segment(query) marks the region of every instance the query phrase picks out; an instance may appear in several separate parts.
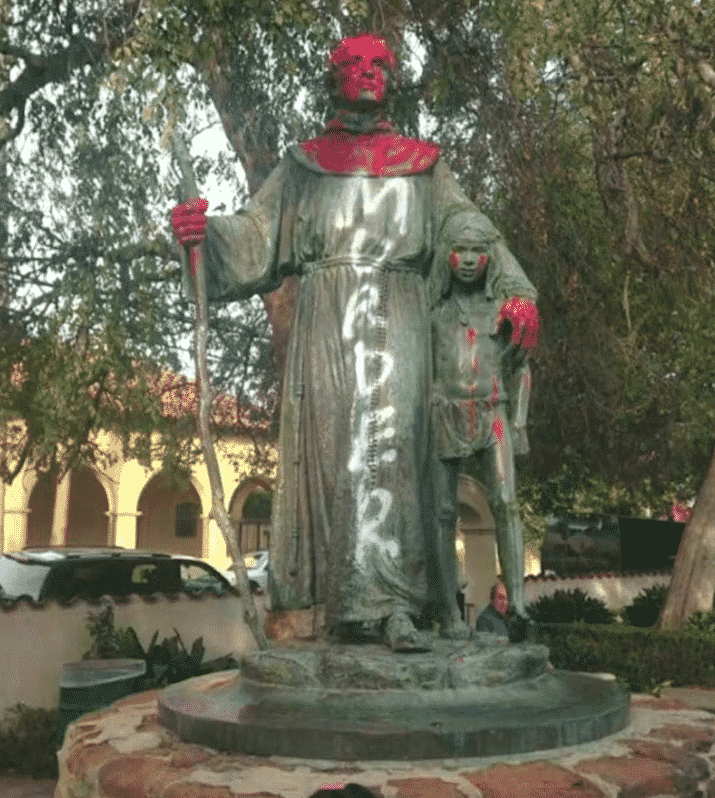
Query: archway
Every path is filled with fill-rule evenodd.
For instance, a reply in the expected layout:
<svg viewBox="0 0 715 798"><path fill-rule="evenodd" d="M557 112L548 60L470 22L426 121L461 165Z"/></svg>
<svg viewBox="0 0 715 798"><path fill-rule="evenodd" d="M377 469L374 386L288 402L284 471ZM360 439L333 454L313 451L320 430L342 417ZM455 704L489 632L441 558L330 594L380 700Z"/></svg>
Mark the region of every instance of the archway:
<svg viewBox="0 0 715 798"><path fill-rule="evenodd" d="M80 468L73 471L71 475L68 514L65 542L68 545L102 546L108 545L109 520L108 515L109 505L105 489L91 468Z"/></svg>
<svg viewBox="0 0 715 798"><path fill-rule="evenodd" d="M28 500L28 507L27 528L25 546L45 546L50 544L55 492L55 479L49 474L44 473L38 475Z"/></svg>
<svg viewBox="0 0 715 798"><path fill-rule="evenodd" d="M200 497L189 476L170 476L160 473L151 478L144 488L138 501L137 538L136 548L141 549L150 549L201 558L203 537L202 507Z"/></svg>
<svg viewBox="0 0 715 798"><path fill-rule="evenodd" d="M472 627L476 621L476 613L487 603L489 590L497 575L497 563L495 543L496 524L489 505L487 491L481 483L463 473L459 479L458 491L459 513L459 523L457 543L457 550L459 558L460 539L463 545L463 566L467 583L465 591L466 620Z"/></svg>
<svg viewBox="0 0 715 798"><path fill-rule="evenodd" d="M258 478L251 478L240 485L235 491L230 504L229 514L237 531L241 551L246 552L268 549L270 540L270 529L273 494L269 483L265 480Z"/></svg>

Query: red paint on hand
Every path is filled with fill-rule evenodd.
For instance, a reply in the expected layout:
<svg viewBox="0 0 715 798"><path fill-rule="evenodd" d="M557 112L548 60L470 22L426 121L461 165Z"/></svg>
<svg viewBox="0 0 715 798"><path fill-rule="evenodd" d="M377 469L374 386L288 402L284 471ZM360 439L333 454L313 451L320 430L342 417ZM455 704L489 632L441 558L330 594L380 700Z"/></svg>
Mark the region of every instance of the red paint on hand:
<svg viewBox="0 0 715 798"><path fill-rule="evenodd" d="M178 243L183 246L194 243L199 243L204 240L207 221L205 212L208 208L208 200L196 197L174 207L171 213L171 225Z"/></svg>
<svg viewBox="0 0 715 798"><path fill-rule="evenodd" d="M512 297L504 302L500 309L497 324L499 329L506 320L512 325L511 343L515 346L520 346L527 351L531 351L537 346L540 327L538 311L535 304L529 300L516 297Z"/></svg>

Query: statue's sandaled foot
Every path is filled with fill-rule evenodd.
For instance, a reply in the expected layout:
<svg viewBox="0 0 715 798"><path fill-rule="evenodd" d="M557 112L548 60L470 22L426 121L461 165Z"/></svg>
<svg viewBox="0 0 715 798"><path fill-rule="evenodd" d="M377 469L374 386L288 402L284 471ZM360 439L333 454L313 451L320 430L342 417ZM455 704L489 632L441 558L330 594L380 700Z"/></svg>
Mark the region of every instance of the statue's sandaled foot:
<svg viewBox="0 0 715 798"><path fill-rule="evenodd" d="M440 627L440 637L445 639L456 640L468 640L471 636L471 632L467 624L459 617L446 619Z"/></svg>
<svg viewBox="0 0 715 798"><path fill-rule="evenodd" d="M409 617L406 613L395 613L389 617L385 623L384 632L384 641L394 652L421 652L430 651L432 647L428 635L418 631Z"/></svg>

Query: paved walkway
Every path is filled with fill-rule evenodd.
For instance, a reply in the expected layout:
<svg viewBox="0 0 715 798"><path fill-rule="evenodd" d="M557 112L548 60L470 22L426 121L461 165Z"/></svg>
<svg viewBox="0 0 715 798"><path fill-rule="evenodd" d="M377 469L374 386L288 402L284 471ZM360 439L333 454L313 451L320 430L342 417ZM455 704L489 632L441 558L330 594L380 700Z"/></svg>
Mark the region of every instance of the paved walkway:
<svg viewBox="0 0 715 798"><path fill-rule="evenodd" d="M40 779L36 780L30 777L19 777L0 777L0 798L52 798L55 792L56 782L54 779Z"/></svg>
<svg viewBox="0 0 715 798"><path fill-rule="evenodd" d="M179 742L157 723L155 693L143 693L118 703L122 706L93 716L93 721L74 725L71 744L64 749L58 790L53 780L24 777L0 777L0 798L236 798L243 795L258 798L307 798L315 789L354 781L370 788L378 798L657 798L673 796L714 798L715 786L715 692L694 688L667 689L659 699L646 695L632 696L631 723L622 733L585 745L534 754L486 760L479 759L389 763L335 763L225 755Z"/></svg>

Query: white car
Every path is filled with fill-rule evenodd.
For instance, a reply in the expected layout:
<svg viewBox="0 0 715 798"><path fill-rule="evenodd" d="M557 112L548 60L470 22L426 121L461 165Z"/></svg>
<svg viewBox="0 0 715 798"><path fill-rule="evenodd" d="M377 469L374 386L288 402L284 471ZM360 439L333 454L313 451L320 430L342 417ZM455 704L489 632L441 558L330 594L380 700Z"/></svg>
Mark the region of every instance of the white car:
<svg viewBox="0 0 715 798"><path fill-rule="evenodd" d="M249 581L249 585L253 593L263 593L267 592L269 553L266 549L258 551L251 552L244 555L244 563L246 568ZM231 568L222 572L233 587L236 583L235 574Z"/></svg>

